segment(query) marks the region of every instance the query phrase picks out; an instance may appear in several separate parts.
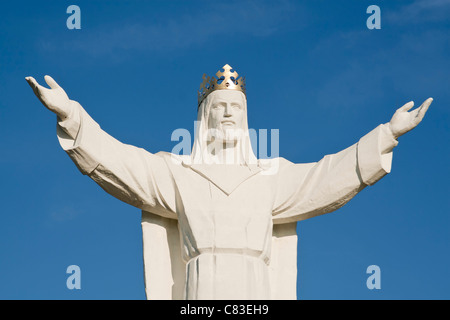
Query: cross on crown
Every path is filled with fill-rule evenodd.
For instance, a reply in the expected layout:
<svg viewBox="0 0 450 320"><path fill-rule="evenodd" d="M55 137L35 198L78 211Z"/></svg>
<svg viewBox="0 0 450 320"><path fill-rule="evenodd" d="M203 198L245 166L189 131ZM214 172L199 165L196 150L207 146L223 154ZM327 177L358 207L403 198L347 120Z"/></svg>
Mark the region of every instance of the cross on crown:
<svg viewBox="0 0 450 320"><path fill-rule="evenodd" d="M216 90L235 90L240 91L246 94L245 82L245 78L243 77L238 78L238 73L232 69L233 68L227 64L222 67L223 71L219 70L216 74L216 78L207 76L205 73L202 78L203 80L200 86L198 93L198 106L200 106L201 102L212 92ZM230 71L233 70L233 72Z"/></svg>

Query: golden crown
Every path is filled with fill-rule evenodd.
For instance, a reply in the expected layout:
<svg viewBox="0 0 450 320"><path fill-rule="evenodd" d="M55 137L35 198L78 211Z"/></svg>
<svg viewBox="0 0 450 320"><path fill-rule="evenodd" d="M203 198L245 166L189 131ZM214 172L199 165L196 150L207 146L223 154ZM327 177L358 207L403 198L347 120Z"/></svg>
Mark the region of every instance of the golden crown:
<svg viewBox="0 0 450 320"><path fill-rule="evenodd" d="M213 77L208 77L205 73L203 76L203 80L200 86L198 93L198 105L212 92L216 90L235 90L240 91L246 94L245 82L245 78L243 77L238 78L238 73L232 69L232 67L227 64L223 66L223 73L220 69L216 74L217 78ZM233 72L230 71L233 70Z"/></svg>

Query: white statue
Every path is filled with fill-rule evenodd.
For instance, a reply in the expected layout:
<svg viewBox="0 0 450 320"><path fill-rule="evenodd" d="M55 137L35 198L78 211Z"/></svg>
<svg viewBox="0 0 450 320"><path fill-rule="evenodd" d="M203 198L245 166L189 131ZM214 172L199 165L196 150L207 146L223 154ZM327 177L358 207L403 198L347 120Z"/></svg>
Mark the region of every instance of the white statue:
<svg viewBox="0 0 450 320"><path fill-rule="evenodd" d="M296 222L333 211L341 207L365 187L373 184L390 172L393 148L398 144L397 138L417 126L424 116L433 99L428 99L417 109L409 111L415 105L411 101L396 111L389 123L380 125L360 139L357 143L338 153L326 156L317 163L295 164L283 158L259 161L252 151L248 133L246 96L244 81L226 64L216 75L220 79L205 77L199 92L198 127L191 155L185 156L163 153L151 154L143 149L122 143L107 134L86 112L78 102L70 99L62 88L49 76L44 77L50 89L40 86L32 76L26 79L42 103L58 116L57 136L61 145L83 174L87 175L113 196L142 210L142 220L146 293L148 299L296 299L297 253Z"/></svg>

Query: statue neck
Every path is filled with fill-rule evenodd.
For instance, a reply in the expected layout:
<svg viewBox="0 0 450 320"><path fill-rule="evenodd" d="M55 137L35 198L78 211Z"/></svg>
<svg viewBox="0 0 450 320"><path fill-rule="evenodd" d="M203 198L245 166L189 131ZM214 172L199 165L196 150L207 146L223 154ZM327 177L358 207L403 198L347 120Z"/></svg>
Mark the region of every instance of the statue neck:
<svg viewBox="0 0 450 320"><path fill-rule="evenodd" d="M216 141L208 144L208 151L212 158L214 163L221 164L240 164L242 159L241 158L241 154L238 149L238 145L237 141L230 141L226 142L220 141Z"/></svg>

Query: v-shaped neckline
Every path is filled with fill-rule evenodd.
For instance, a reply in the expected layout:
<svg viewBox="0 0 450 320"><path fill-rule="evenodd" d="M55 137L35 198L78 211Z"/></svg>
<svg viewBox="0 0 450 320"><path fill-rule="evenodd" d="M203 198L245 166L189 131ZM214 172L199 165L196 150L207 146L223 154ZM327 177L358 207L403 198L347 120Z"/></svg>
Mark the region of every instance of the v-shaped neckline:
<svg viewBox="0 0 450 320"><path fill-rule="evenodd" d="M194 164L189 166L191 169L205 178L210 181L225 193L229 195L241 184L248 179L261 171L261 168L255 165L244 166L238 165L216 164Z"/></svg>

